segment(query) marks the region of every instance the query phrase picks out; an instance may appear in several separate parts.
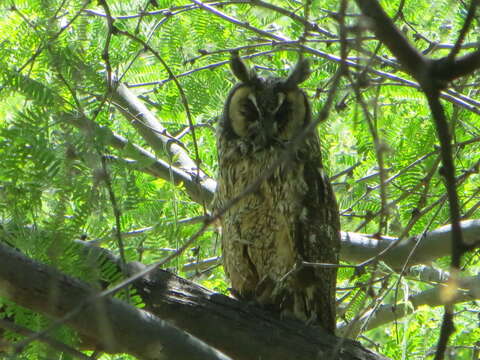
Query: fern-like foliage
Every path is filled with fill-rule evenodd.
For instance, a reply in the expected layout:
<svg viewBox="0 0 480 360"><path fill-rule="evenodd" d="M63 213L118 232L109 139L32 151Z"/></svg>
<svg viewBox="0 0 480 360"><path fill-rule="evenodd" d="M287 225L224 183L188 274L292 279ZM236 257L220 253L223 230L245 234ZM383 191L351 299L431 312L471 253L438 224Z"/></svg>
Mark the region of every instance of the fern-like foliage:
<svg viewBox="0 0 480 360"><path fill-rule="evenodd" d="M155 160L138 157L138 146L155 153L112 97L115 83L107 84L107 78L126 83L171 135L182 135L171 141L180 145L210 177L216 173L215 124L223 109L224 100L234 81L226 64L233 49L251 58L250 65L257 65L260 75L286 75L302 50L311 62L312 74L304 84L315 118L324 108L340 55L337 2L280 0L271 3L284 11L250 2L211 3L213 7L229 16L224 18L186 1L159 0L153 1L108 1L109 20L104 6L88 1L7 0L0 4L0 241L99 289L116 284L126 276L121 261L140 261L146 264L161 261L181 247L201 226L192 219L207 214L207 207L191 200L183 184L155 176L149 167ZM350 3L344 20L351 66L336 88L329 118L318 126L325 163L333 180L341 212L343 230L395 236L418 234L449 222L449 212L442 175L437 138L428 105L421 92L410 83L387 50L372 39L358 16L358 10ZM456 40L467 15L464 2L418 0L412 3L397 0L380 2L390 16L396 15L401 2L404 6L396 21L412 44L435 57L445 56ZM364 273L347 268L339 268L339 307L343 320L350 321L368 310L375 311L376 300L408 302L408 294L426 290L428 285L413 279L402 279L387 267L376 263ZM444 103L454 140L457 187L462 213L473 219L480 216L479 182L480 124L479 115L460 103ZM436 341L441 315L438 309L424 308L398 323L360 334L365 344L380 343L379 351L395 359L423 359ZM192 275L203 284L226 294L228 287L220 266L197 274L186 274L181 267L187 262L220 255L216 228L202 233L188 250L163 266L182 275ZM452 358L465 359L472 357L478 303L457 305L459 330L452 341ZM1 298L0 315L36 331L47 327L48 320ZM474 74L455 84L455 91L464 95L463 101L479 109L478 75ZM20 356L27 359L62 358L61 354L34 342ZM465 258L465 275L478 273L478 253L469 253ZM116 296L141 308L140 297L130 288ZM67 344L75 344L75 334L62 327L53 335ZM79 241L92 241L110 253L87 252ZM126 147L114 146L114 132L128 140ZM449 269L447 257L434 262L434 267ZM21 338L7 331L2 338L13 343ZM298 17L305 16L318 27L307 27ZM467 34L466 43L477 41L475 30ZM162 160L175 163L179 160L166 155ZM179 86L186 96L186 103L180 95ZM363 66L377 71L364 73Z"/></svg>

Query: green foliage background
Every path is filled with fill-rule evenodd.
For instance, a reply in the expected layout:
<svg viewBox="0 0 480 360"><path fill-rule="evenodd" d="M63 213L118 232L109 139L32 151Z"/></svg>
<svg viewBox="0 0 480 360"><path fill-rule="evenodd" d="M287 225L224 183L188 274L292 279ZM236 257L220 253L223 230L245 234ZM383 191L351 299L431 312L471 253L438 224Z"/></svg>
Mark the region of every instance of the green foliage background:
<svg viewBox="0 0 480 360"><path fill-rule="evenodd" d="M226 64L230 50L241 47L241 55L252 55L251 62L263 75L285 75L298 58L298 41L305 33L305 26L295 19L265 7L235 0L215 8L251 26L297 42L288 44L268 38L194 6L190 1L107 1L116 28L135 37L110 33L103 3L75 0L7 0L0 4L0 220L2 224L2 240L41 261L90 282L117 275L105 264L102 274L94 273L84 264L73 241L84 235L119 255L119 245L115 239L116 218L105 178L109 180L121 213L120 222L122 233L152 227L136 236L123 237L125 260L151 263L162 259L178 248L199 229L200 224L178 221L204 215L207 208L192 201L181 187L141 171L147 164L129 164L120 160L130 158L129 148L120 151L108 146L109 128L148 150L148 145L109 100L106 78L114 75L139 96L173 136L188 128L187 113L176 86L157 57L134 38L145 40L159 55L177 77L187 97L202 169L213 178L217 172L214 128L229 90L235 82ZM372 118L373 130L369 127L353 86L362 76L351 67L351 78L343 78L336 94L336 105L328 119L319 126L326 163L333 180L341 211L343 230L394 236L418 234L449 222L449 214L442 180L439 174L439 149L428 107L421 92L391 78L369 74L361 94ZM358 336L366 346L394 359L426 359L438 339L442 310L425 306L406 318ZM415 279L405 279L382 264L363 275L344 268L339 273L339 296L344 319L351 320L356 314L381 302L406 301L408 295L431 287ZM444 101L454 134L455 148L459 197L464 218L479 218L480 119L476 113ZM417 1L406 4L396 22L419 50L426 50L432 43L453 44L465 19L466 9L462 1ZM181 271L186 262L220 255L217 230L212 228L201 235L192 248L165 266L214 290L228 292L221 266L197 275ZM377 56L370 60L378 44L368 32L362 32L359 16L346 17L349 39L362 34L364 40L350 43L349 55L357 63L408 79L385 48L380 47ZM478 301L456 305L456 334L451 338L450 358L473 359L475 342L480 338ZM305 54L311 59L312 76L302 85L311 98L314 115L321 110L338 63L315 54ZM332 13L338 11L337 1L313 0L308 18L335 35L339 26ZM2 316L15 315L16 321L33 329L43 329L48 320L1 299ZM339 41L311 31L305 44L316 50L339 57ZM454 83L452 88L479 102L477 74ZM390 205L388 214L382 211L378 157L380 152L388 176L394 176L385 188L385 195ZM60 358L57 354L35 342L20 356L27 359ZM271 3L301 17L305 14L302 1L279 0ZM473 275L480 270L477 252L466 255L464 275ZM103 127L79 129L72 125L72 118L84 116ZM195 159L192 132L187 130L181 141ZM400 1L381 1L391 17L396 14ZM64 328L56 335L64 342L74 344L75 336ZM474 27L465 42L478 42L479 22L474 20ZM438 47L429 54L436 58L447 54L449 50ZM434 262L436 268L448 270L447 258ZM372 134L378 135L382 145L376 152ZM141 300L132 295L129 300L141 307ZM364 284L383 277L368 290ZM347 14L359 13L351 3ZM102 164L104 154L110 159Z"/></svg>

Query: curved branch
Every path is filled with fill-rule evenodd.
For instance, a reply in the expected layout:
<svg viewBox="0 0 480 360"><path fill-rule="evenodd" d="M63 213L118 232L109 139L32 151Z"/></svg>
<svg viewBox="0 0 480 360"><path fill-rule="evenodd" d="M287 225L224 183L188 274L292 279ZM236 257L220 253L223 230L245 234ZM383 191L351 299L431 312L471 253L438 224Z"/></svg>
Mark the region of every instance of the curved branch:
<svg viewBox="0 0 480 360"><path fill-rule="evenodd" d="M196 163L191 159L184 147L181 146L175 138L171 136L155 116L124 84L119 84L113 94L116 105L123 115L129 119L142 136L154 150L158 154L168 153L169 157L173 159L174 164L183 171L189 174L191 179L190 186L195 185L200 189L203 186L213 190L215 187L215 182L202 171L198 167Z"/></svg>
<svg viewBox="0 0 480 360"><path fill-rule="evenodd" d="M395 270L400 271L404 265L406 260L410 256L408 265L427 264L436 259L441 257L450 255L451 249L451 225L446 225L420 236L415 236L401 242L386 253L381 259L385 264L391 267ZM354 264L362 263L376 256L382 251L398 240L397 238L384 236L380 238L370 235L352 232L341 232L341 246L340 259ZM468 220L460 222L462 230L465 245L472 249L480 247L480 220ZM217 264L221 261L221 257L213 257L197 262L188 263L183 266L183 271L202 271ZM414 248L415 252L411 254Z"/></svg>
<svg viewBox="0 0 480 360"><path fill-rule="evenodd" d="M443 59L438 59L435 63L436 67L435 72L436 76L440 77L443 81L448 82L452 81L463 76L469 75L480 68L480 49L475 51L461 57L457 58L452 61L447 61L447 58Z"/></svg>
<svg viewBox="0 0 480 360"><path fill-rule="evenodd" d="M207 359L229 359L197 339L202 340L228 354L236 360L248 360L261 358L265 360L312 360L322 353L326 357L338 348L337 360L386 360L386 358L369 351L356 342L335 337L315 327L310 327L297 320L279 319L269 312L208 290L165 271L157 269L145 277L137 280L133 283L145 303L147 312L132 307L116 299L92 297L92 290L87 285L69 277L45 265L33 261L7 246L0 244L0 293L20 305L56 318L62 317L71 310L78 309L74 316L67 319L66 323L103 350L111 353L126 352L147 360L176 359L184 360ZM130 275L144 270L144 266L140 264L129 264ZM196 338L178 329L192 333ZM53 283L57 291L51 291ZM152 313L169 322L158 319ZM52 299L51 293L59 295Z"/></svg>
<svg viewBox="0 0 480 360"><path fill-rule="evenodd" d="M103 127L83 116L70 113L63 113L63 118L79 129L88 132L94 132L100 134L105 137L104 141L111 146L120 150L127 150L129 155L134 160L129 160L114 158L119 161L123 161L126 165L134 166L141 171L166 180L176 185L183 184L188 194L195 202L208 204L211 200L217 183L212 179L205 177L201 182L197 181L196 173L190 173L176 167L158 158L153 154L139 146L130 142L122 136L117 134L107 127Z"/></svg>
<svg viewBox="0 0 480 360"><path fill-rule="evenodd" d="M0 243L0 276L1 282L0 291L1 295L22 306L58 319L70 314L67 318L66 323L88 339L92 339L101 350L111 353L129 353L146 360L173 359L206 359L228 360L226 356L211 348L199 340L145 311L134 308L116 299L97 299L92 288L81 282L62 274L56 270L27 258L20 253ZM72 317L71 311L75 311Z"/></svg>
<svg viewBox="0 0 480 360"><path fill-rule="evenodd" d="M360 318L355 324L351 325L347 323L341 323L337 326L341 333L343 329L348 329L350 335L354 336L362 331L376 328L383 325L394 321L413 313L416 309L422 305L427 305L431 307L435 307L445 305L447 301L442 301L446 298L444 294L449 284L441 284L414 295L409 296L407 303L393 304L382 304L377 309L369 311ZM480 299L480 275L475 276L458 279L458 287L455 292L453 299L448 299L452 304Z"/></svg>

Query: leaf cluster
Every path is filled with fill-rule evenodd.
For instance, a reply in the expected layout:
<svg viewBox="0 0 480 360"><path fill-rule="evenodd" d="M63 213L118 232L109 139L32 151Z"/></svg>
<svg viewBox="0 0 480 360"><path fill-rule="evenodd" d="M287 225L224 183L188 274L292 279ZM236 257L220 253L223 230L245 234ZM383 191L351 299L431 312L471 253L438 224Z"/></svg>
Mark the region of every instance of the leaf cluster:
<svg viewBox="0 0 480 360"><path fill-rule="evenodd" d="M317 53L339 56L341 47L338 37L326 36L339 32L338 3L324 0L306 1L280 0L274 4L285 12L253 2L227 2L214 8L241 22L236 24L186 1L109 1L106 7L90 1L31 0L2 3L0 12L0 239L33 257L100 287L118 282L124 274L104 258L86 264L76 241L93 241L126 261L157 262L178 250L201 226L193 220L208 213L205 205L192 202L182 185L153 175L147 169L149 165L133 159L133 145L122 149L112 147L112 132L174 164L179 160L156 152L124 116L111 96L117 80L127 85L206 174L214 178L217 167L214 128L233 80L227 65L232 50L240 50L263 75L285 76L301 52L311 60L312 75L303 85L310 99L315 117L323 109L331 82L339 63ZM343 230L405 237L433 229L450 221L442 175L438 143L427 103L420 90L394 77L412 80L403 74L387 49L379 45L363 27L356 8L350 3L343 21L349 43L348 56L354 64L338 86L329 119L318 126L324 157L339 202ZM390 16L398 15L398 25L419 49L431 52L432 57L444 56L457 37L466 17L464 2L419 0L398 10L400 1L381 1ZM381 263L361 275L349 269L339 270L339 307L342 318L347 322L382 302L408 302L409 295L427 289L418 279L405 279ZM444 102L454 139L457 189L464 218L480 218L479 178L480 122L478 114L453 102ZM360 338L391 358L424 359L434 345L441 319L438 309L422 308L399 322L360 334ZM185 274L183 264L221 255L217 229L211 228L198 237L195 243L164 266L170 270L189 276L222 293L229 289L220 266ZM478 314L478 303L458 305L457 334L452 341L451 358L468 359L474 351L475 332L469 332ZM1 314L33 329L45 328L47 320L1 299ZM454 82L448 89L461 94L479 108L478 73ZM478 252L466 255L465 274L474 274L478 269ZM34 344L23 353L28 359L48 357ZM66 343L74 343L74 336L64 328L56 335ZM128 291L118 296L142 306L135 293ZM298 18L318 24L325 33L308 29ZM466 44L478 41L473 30L467 35ZM434 267L448 269L445 258L435 262ZM362 67L377 70L388 75L362 71ZM187 102L182 101L178 87L185 91Z"/></svg>

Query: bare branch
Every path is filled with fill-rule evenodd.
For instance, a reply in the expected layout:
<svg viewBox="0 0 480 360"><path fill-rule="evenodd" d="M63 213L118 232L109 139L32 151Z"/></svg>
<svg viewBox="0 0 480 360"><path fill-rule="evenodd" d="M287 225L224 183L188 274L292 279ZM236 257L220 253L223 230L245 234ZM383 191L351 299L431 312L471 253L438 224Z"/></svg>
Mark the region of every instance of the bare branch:
<svg viewBox="0 0 480 360"><path fill-rule="evenodd" d="M172 182L177 185L183 184L191 199L199 203L209 203L212 199L216 184L215 180L205 177L201 182L197 181L196 174L190 173L176 167L162 160L157 158L151 153L137 145L131 143L123 137L115 133L107 127L102 127L89 119L78 114L64 113L63 118L79 129L87 132L96 131L102 134L106 137L105 142L118 149L128 149L129 155L135 160L118 160L123 162L128 165L135 166L139 170Z"/></svg>
<svg viewBox="0 0 480 360"><path fill-rule="evenodd" d="M388 265L395 269L400 270L413 248L417 248L410 258L409 265L422 264L428 263L440 257L449 255L451 250L451 225L447 225L427 233L422 237L413 237L400 243L384 255L381 259ZM389 237L382 237L379 239L372 236L356 233L342 233L341 259L347 261L355 263L362 262L374 256L387 247L393 242L397 241L397 238ZM480 247L480 220L468 220L460 222L464 236L464 241L471 249Z"/></svg>
<svg viewBox="0 0 480 360"><path fill-rule="evenodd" d="M171 135L151 111L123 84L119 84L114 94L114 98L117 106L124 116L129 119L142 136L154 150L159 155L167 152L172 159L175 165L183 170L193 174L197 172L197 165L190 157L184 147L180 145L176 139ZM207 176L201 171L200 180L206 180Z"/></svg>
<svg viewBox="0 0 480 360"><path fill-rule="evenodd" d="M354 337L357 334L362 330L370 330L399 319L414 312L419 306L426 305L433 307L444 305L447 303L444 293L449 284L441 284L428 290L412 295L408 299L408 303L382 304L378 309L368 312L358 321L349 330ZM456 294L450 302L457 303L480 299L480 275L458 279L458 288L453 290ZM347 329L350 323L339 323L338 328L342 333L342 329Z"/></svg>
<svg viewBox="0 0 480 360"><path fill-rule="evenodd" d="M227 357L198 340L166 322L153 316L145 311L134 308L118 300L109 298L98 299L86 284L68 277L51 268L31 260L14 250L0 243L0 277L2 285L0 289L2 295L20 305L55 318L60 318L72 310L77 309L75 315L69 318L66 323L88 339L94 340L101 350L111 353L121 353L125 352L147 360L170 359L228 359ZM52 299L52 293L60 295ZM51 286L55 286L56 290L52 292Z"/></svg>
<svg viewBox="0 0 480 360"><path fill-rule="evenodd" d="M409 259L409 266L420 264L427 264L439 258L450 254L451 238L451 225L445 225L422 236L415 236L401 242L395 247L385 253L381 260L387 265L398 271L402 269L407 258L414 248L416 249ZM382 236L382 237L352 232L341 232L341 248L340 259L354 264L361 263L375 256L383 250L391 246L391 244L398 241L398 238ZM460 222L461 225L465 244L471 249L480 248L480 220L467 220ZM218 263L222 259L219 257L213 257L197 262L188 263L183 266L183 271L201 271Z"/></svg>
<svg viewBox="0 0 480 360"><path fill-rule="evenodd" d="M85 303L85 299L92 299L92 291L88 286L53 269L24 257L20 253L0 244L0 275L2 295L27 308L58 318L70 310L82 306L77 314L66 322L102 350L112 353L126 352L144 359L228 359L198 340L199 338L215 347L220 346L222 351L236 360L249 360L260 357L265 360L309 360L317 358L319 354L327 358L338 342L343 342L337 360L387 360L350 340L337 338L315 327L309 327L297 320L281 319L268 312L206 289L163 270L156 270L145 277L137 279L134 285L144 300L148 311L138 310L115 299L105 298L99 303ZM141 264L129 268L136 274L146 272ZM59 296L52 301L51 283L56 284ZM151 314L152 313L173 323L177 328ZM178 328L186 330L197 338L182 332Z"/></svg>
<svg viewBox="0 0 480 360"><path fill-rule="evenodd" d="M366 16L369 22L367 25L372 27L378 39L385 44L398 60L403 67L411 74L418 78L420 74L424 72L427 66L427 60L410 44L401 31L397 29L393 22L376 0L356 0L357 5L361 10L364 16Z"/></svg>
<svg viewBox="0 0 480 360"><path fill-rule="evenodd" d="M420 84L429 104L441 147L442 168L441 174L445 180L445 186L450 207L450 215L452 230L451 253L451 262L452 274L460 270L461 257L467 249L463 242L460 224L460 211L456 189L455 170L452 153L452 138L446 116L440 100L441 90L447 85L438 74L438 63L432 62L422 55L411 45L386 14L376 0L355 0L363 14L373 22L372 27L379 40L386 44L389 49L406 69ZM452 303L446 302L444 316L436 353L435 360L443 359L449 338L454 331ZM470 21L472 20L476 5L472 3L467 20L457 43L452 52L453 56L458 49ZM452 58L448 57L442 62L451 63Z"/></svg>
<svg viewBox="0 0 480 360"><path fill-rule="evenodd" d="M450 63L456 57L460 50L463 42L470 27L474 19L476 11L478 4L478 0L471 0L469 9L465 20L459 35L452 50L449 54L447 58Z"/></svg>
<svg viewBox="0 0 480 360"><path fill-rule="evenodd" d="M250 0L250 3L253 5L270 9L281 14L289 17L293 20L304 25L305 29L309 31L314 31L324 35L330 38L337 38L336 34L332 33L329 31L320 27L317 23L312 22L305 18L298 15L279 6L274 5L274 4L259 0Z"/></svg>
<svg viewBox="0 0 480 360"><path fill-rule="evenodd" d="M458 58L450 62L445 59L439 59L435 61L435 74L445 82L449 82L456 79L470 74L479 69L480 69L480 49Z"/></svg>
<svg viewBox="0 0 480 360"><path fill-rule="evenodd" d="M205 3L198 0L190 0L194 3L200 7L214 14L219 17L240 27L242 27L260 34L268 38L272 38L278 41L284 41L283 37L278 36L266 31L256 28L252 26L247 22L243 22L220 11Z"/></svg>

